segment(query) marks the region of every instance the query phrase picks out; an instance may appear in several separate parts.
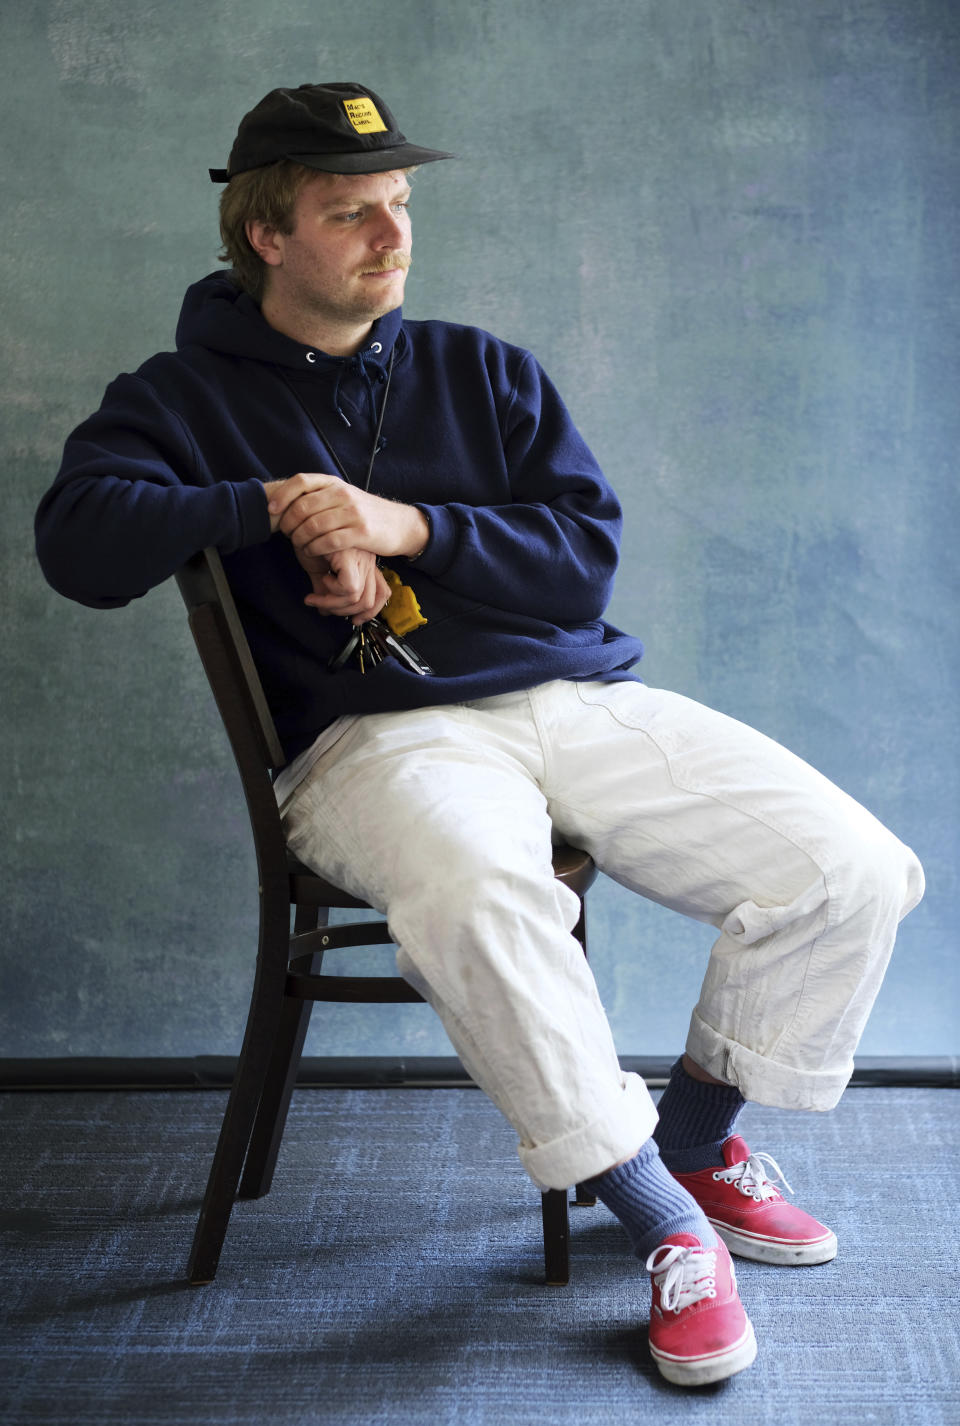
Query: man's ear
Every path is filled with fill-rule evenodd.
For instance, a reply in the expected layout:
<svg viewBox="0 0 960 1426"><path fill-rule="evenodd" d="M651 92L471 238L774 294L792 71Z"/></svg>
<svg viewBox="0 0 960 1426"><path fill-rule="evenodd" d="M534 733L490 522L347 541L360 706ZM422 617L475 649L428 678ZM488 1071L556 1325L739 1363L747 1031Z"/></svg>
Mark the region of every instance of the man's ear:
<svg viewBox="0 0 960 1426"><path fill-rule="evenodd" d="M254 219L246 221L245 234L252 249L268 266L279 266L283 261L283 235L262 220Z"/></svg>

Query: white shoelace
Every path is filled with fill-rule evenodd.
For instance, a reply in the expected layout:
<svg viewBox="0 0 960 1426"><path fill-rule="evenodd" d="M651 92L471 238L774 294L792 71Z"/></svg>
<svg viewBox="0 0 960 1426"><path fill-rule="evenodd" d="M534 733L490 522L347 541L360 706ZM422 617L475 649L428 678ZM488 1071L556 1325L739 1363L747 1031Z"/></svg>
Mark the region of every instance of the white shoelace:
<svg viewBox="0 0 960 1426"><path fill-rule="evenodd" d="M694 1248L688 1246L660 1244L647 1258L645 1266L654 1276L654 1281L660 1292L661 1310L677 1313L707 1297L716 1297L716 1251L712 1249Z"/></svg>
<svg viewBox="0 0 960 1426"><path fill-rule="evenodd" d="M774 1158L765 1152L750 1153L747 1160L737 1164L726 1170L713 1172L713 1180L734 1184L743 1195L760 1202L781 1196L776 1184L770 1179L764 1165L768 1165L790 1193L794 1192Z"/></svg>

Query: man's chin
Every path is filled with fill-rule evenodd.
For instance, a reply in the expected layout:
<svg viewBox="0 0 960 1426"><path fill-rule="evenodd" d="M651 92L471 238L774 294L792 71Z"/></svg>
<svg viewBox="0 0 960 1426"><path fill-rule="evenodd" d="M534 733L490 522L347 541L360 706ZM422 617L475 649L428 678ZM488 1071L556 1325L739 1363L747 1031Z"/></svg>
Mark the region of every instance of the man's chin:
<svg viewBox="0 0 960 1426"><path fill-rule="evenodd" d="M401 307L403 298L403 289L389 293L384 293L378 302L370 302L364 305L363 318L371 321L376 320Z"/></svg>

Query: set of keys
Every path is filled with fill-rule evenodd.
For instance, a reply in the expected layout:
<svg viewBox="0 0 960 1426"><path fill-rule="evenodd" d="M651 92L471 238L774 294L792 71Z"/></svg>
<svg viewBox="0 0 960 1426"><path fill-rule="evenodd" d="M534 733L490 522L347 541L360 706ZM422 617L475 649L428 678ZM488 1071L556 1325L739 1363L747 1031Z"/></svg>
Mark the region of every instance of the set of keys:
<svg viewBox="0 0 960 1426"><path fill-rule="evenodd" d="M403 638L393 633L387 624L377 616L355 627L343 647L329 662L328 667L331 672L337 672L354 659L358 665L360 673L364 674L380 665L386 657L393 657L407 669L422 676L431 675L435 672Z"/></svg>

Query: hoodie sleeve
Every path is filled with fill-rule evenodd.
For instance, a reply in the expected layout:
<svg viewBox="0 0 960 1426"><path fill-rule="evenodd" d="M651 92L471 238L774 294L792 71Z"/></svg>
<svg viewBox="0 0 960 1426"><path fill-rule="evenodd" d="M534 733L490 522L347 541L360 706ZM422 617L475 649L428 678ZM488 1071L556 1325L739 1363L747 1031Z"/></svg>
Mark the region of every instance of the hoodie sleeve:
<svg viewBox="0 0 960 1426"><path fill-rule="evenodd" d="M152 385L138 375L120 376L107 390L101 408L70 435L55 482L40 503L35 522L37 556L47 580L59 592L88 606L105 608L121 606L164 581L198 550L213 544L224 554L268 539L271 530L261 481L216 482L205 468L193 440L180 417L164 405Z"/></svg>
<svg viewBox="0 0 960 1426"><path fill-rule="evenodd" d="M555 388L530 353L526 353L510 397L502 431L511 502L486 504L480 500L437 504L417 503L431 526L430 541L415 566L451 591L493 607L561 623L583 622L600 618L609 602L618 561L622 516L619 501L572 421Z"/></svg>

